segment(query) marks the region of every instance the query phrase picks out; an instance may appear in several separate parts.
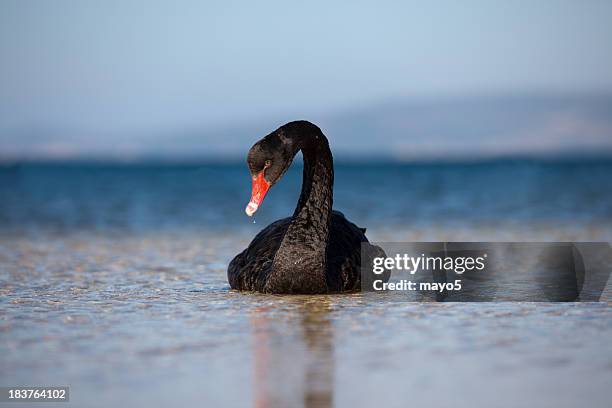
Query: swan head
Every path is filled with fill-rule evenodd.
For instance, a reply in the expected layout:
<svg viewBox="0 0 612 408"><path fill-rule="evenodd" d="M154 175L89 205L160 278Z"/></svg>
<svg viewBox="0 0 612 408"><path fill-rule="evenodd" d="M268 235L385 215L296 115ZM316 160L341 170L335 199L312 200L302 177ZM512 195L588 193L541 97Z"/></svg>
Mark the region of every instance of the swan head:
<svg viewBox="0 0 612 408"><path fill-rule="evenodd" d="M319 128L309 122L303 121L299 121L286 124L263 138L254 144L249 151L247 158L247 163L252 179L252 191L251 198L245 210L247 215L251 216L257 211L264 199L270 187L280 180L291 164L295 155L299 149L305 133L310 133L313 127L320 132Z"/></svg>

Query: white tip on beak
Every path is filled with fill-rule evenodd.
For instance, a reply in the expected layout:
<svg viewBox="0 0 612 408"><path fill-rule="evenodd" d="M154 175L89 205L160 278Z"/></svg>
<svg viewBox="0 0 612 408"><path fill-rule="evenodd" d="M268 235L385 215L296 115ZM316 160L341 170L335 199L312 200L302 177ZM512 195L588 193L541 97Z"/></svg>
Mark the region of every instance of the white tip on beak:
<svg viewBox="0 0 612 408"><path fill-rule="evenodd" d="M258 209L258 205L257 204L253 202L249 202L245 210L246 213L249 217L253 215L257 210Z"/></svg>

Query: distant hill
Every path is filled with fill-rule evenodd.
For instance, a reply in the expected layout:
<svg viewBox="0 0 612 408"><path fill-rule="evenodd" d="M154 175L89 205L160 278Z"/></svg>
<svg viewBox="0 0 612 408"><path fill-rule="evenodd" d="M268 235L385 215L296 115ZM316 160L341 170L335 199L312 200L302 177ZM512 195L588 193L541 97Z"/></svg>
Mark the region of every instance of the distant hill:
<svg viewBox="0 0 612 408"><path fill-rule="evenodd" d="M295 119L308 119L318 124L330 139L336 159L390 158L401 161L446 158L480 158L523 155L547 156L552 155L612 155L612 94L588 95L534 95L498 96L420 100L395 100L358 108L320 114L312 117L290 117L286 115L249 122L230 123L213 128L203 125L196 129L178 129L174 132L155 134L129 134L111 138L96 134L95 130L22 129L0 135L0 160L9 161L24 159L104 159L135 160L147 158L171 159L219 159L242 158L253 142L287 121Z"/></svg>

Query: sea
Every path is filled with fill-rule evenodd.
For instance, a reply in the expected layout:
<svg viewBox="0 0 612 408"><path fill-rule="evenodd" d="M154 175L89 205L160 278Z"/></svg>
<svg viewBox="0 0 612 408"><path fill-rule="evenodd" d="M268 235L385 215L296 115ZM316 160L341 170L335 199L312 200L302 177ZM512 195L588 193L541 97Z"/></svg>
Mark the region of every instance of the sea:
<svg viewBox="0 0 612 408"><path fill-rule="evenodd" d="M226 276L227 264L268 223L292 214L300 192L301 170L298 162L270 192L253 218L244 214L252 182L244 162L155 162L123 163L58 161L0 164L0 386L69 386L70 405L82 407L135 406L151 407L182 406L323 407L407 406L454 407L482 406L607 407L612 397L612 303L608 300L584 303L512 302L408 302L392 297L361 294L307 296L243 293L230 290ZM404 163L341 161L335 165L334 207L367 232L368 239L379 242L534 241L612 242L612 158L505 158L487 160Z"/></svg>

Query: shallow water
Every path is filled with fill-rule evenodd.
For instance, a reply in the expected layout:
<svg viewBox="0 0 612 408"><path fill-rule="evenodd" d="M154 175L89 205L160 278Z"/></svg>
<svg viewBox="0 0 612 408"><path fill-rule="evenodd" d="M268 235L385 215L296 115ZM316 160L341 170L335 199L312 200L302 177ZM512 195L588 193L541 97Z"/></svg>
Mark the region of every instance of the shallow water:
<svg viewBox="0 0 612 408"><path fill-rule="evenodd" d="M590 406L607 406L611 395L609 387L612 377L612 309L608 303L533 304L529 303L482 303L466 304L409 303L380 296L357 294L334 296L276 296L230 292L224 275L228 258L248 239L248 234L197 234L105 235L82 233L69 236L44 236L1 240L2 287L0 296L1 383L6 385L47 384L71 386L71 401L78 406L110 406L122 401L133 405L160 406L175 405L238 406L368 406L381 403L394 407L410 403L438 406L467 406L475 403L499 406L576 406L588 400Z"/></svg>
<svg viewBox="0 0 612 408"><path fill-rule="evenodd" d="M117 170L88 171L50 171L28 169L4 176L3 192L0 221L0 385L68 385L73 406L109 407L119 404L145 406L373 406L470 406L607 407L612 396L612 308L610 303L409 303L387 295L277 296L235 292L228 289L225 272L229 261L269 219L287 214L298 191L295 183L266 200L267 209L253 224L242 215L244 193L213 183L215 173L206 173L201 189L189 194L174 170L147 176ZM565 187L527 179L516 183L530 193L499 195L498 186L509 174L456 173L457 169L429 169L430 180L459 178L458 183L492 176L491 188L463 190L442 182L430 206L419 202L411 214L402 211L408 201L372 200L351 201L348 187L339 188L336 203L351 219L369 228L368 236L375 241L532 240L612 240L609 191L595 187L610 170L575 169L566 173L595 174L586 185L565 177ZM469 211L480 195L500 198L484 204L480 212ZM402 192L399 198L416 200L416 192ZM394 180L394 169L386 169L380 177ZM197 189L197 176L183 181ZM350 173L341 171L337 181L350 179ZM581 201L577 194L588 194L589 200ZM417 214L418 222L408 223Z"/></svg>

